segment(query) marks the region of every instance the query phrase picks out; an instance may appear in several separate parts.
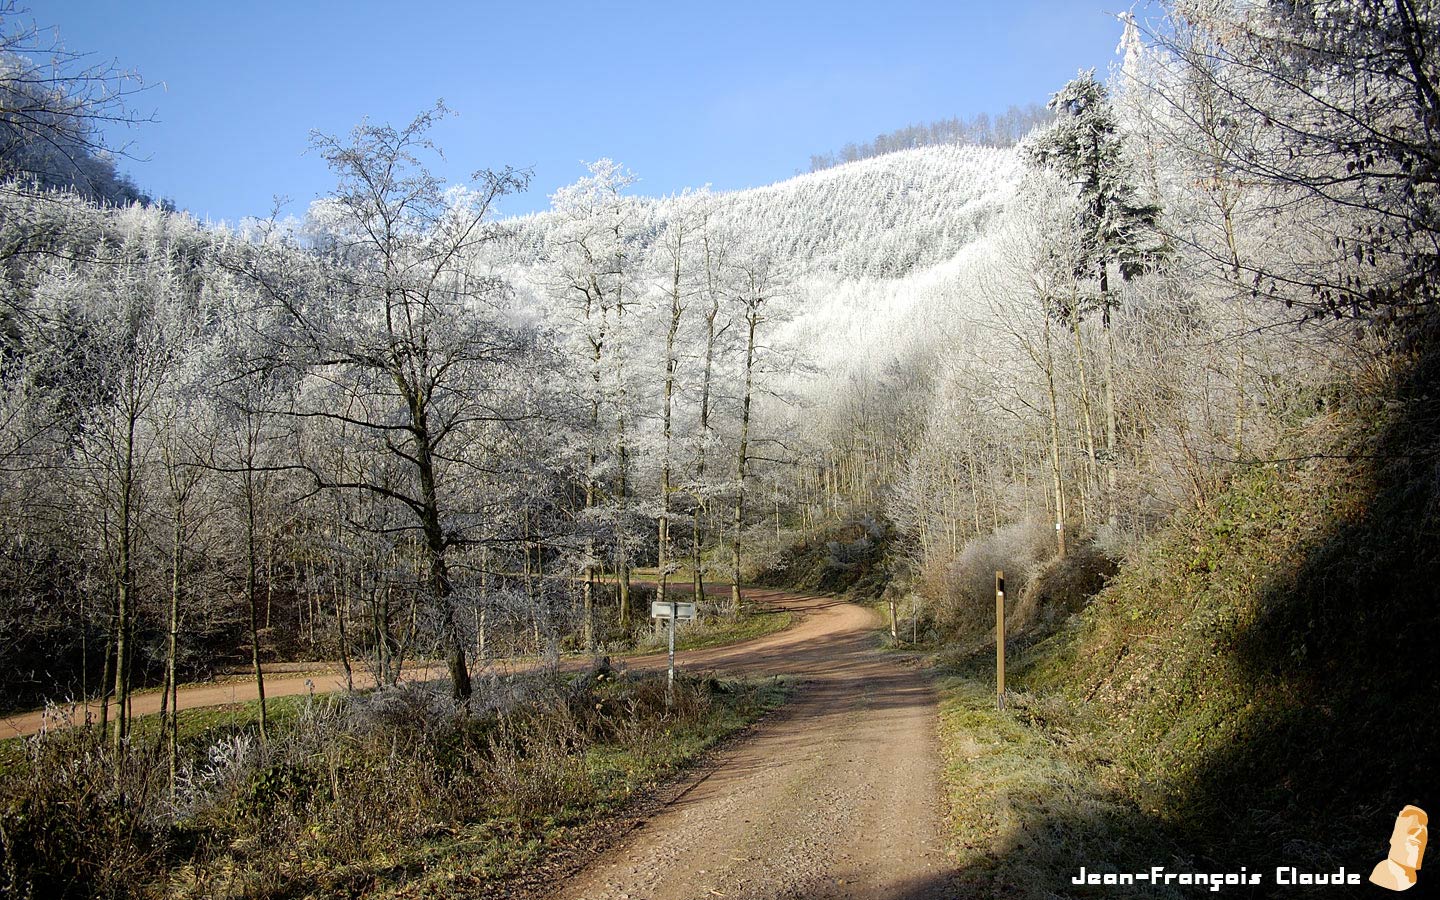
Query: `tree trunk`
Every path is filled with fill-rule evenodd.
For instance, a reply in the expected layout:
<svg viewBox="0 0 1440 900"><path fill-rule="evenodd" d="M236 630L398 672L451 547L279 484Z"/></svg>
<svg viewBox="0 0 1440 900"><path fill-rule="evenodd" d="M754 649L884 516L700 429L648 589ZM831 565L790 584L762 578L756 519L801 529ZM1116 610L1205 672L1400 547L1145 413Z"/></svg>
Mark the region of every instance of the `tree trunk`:
<svg viewBox="0 0 1440 900"><path fill-rule="evenodd" d="M719 294L715 282L717 275L708 236L704 241L707 287L712 302L705 316L707 330L702 374L696 474L697 491L702 492L696 498L692 528L693 597L698 612L704 597L702 562L703 522L708 506L708 499L703 495L710 424L709 419L712 376L715 351L719 335L716 326L720 308Z"/></svg>
<svg viewBox="0 0 1440 900"><path fill-rule="evenodd" d="M1107 265L1102 261L1099 284L1102 307L1102 325L1106 343L1104 381L1105 385L1106 439L1107 458L1106 463L1106 498L1107 522L1112 529L1117 525L1117 434L1114 386L1114 363L1115 351L1108 293Z"/></svg>
<svg viewBox="0 0 1440 900"><path fill-rule="evenodd" d="M657 602L665 603L668 578L670 533L672 413L674 385L677 362L675 354L675 344L683 311L681 303L681 277L682 271L681 248L677 246L674 257L670 317L665 349L665 378L663 392L662 426L663 440L661 478L661 512L658 525L658 552Z"/></svg>
<svg viewBox="0 0 1440 900"><path fill-rule="evenodd" d="M752 306L746 316L748 329L740 437L737 459L737 479L732 557L733 565L731 591L732 610L738 614L742 604L741 579L741 542L743 529L745 484L748 460L748 444L752 397L756 331L759 317L758 306Z"/></svg>
<svg viewBox="0 0 1440 900"><path fill-rule="evenodd" d="M598 499L595 472L599 457L594 445L599 433L602 374L601 368L605 325L602 317L599 336L591 339L592 357L592 383L590 438L585 487L585 508L588 514L595 509ZM587 534L585 545L586 560L582 590L582 600L584 620L582 626L584 644L586 651L592 651L595 646L594 624L596 575L594 562L596 551L594 537ZM587 322L591 319L591 302L587 299L585 314ZM587 517L586 522L587 533L594 525L593 520ZM536 637L538 647L539 638L537 626Z"/></svg>
<svg viewBox="0 0 1440 900"><path fill-rule="evenodd" d="M101 681L100 714L99 726L102 736L109 730L110 704L113 696L114 684L114 672L117 614L115 592L109 593L110 607L106 630L106 646Z"/></svg>
<svg viewBox="0 0 1440 900"><path fill-rule="evenodd" d="M424 394L418 390L410 396L411 428L420 492L420 514L426 560L425 577L427 591L441 622L443 641L454 700L467 702L472 692L464 642L461 637L459 619L454 601L446 556L449 544L440 516L433 446L428 425Z"/></svg>
<svg viewBox="0 0 1440 900"><path fill-rule="evenodd" d="M177 499L177 507L174 517L172 537L172 572L166 664L166 677L167 689L173 694L175 702L171 707L168 732L167 751L170 787L173 795L178 764L178 697L177 664L179 620L183 588L184 518Z"/></svg>
<svg viewBox="0 0 1440 900"><path fill-rule="evenodd" d="M1071 321L1070 325L1074 341L1078 382L1079 386L1078 393L1082 415L1085 445L1087 454L1087 482L1092 485L1098 484L1097 456L1089 394L1088 379L1085 363L1085 356L1081 330L1081 322L1077 304L1071 303Z"/></svg>
<svg viewBox="0 0 1440 900"><path fill-rule="evenodd" d="M247 543L246 558L245 592L249 608L252 666L257 688L259 708L259 732L262 742L267 739L268 723L267 706L264 689L264 680L261 662L259 631L260 627L260 615L258 589L258 551L256 537L256 490L252 456L249 460L245 476L246 507L247 513L246 535Z"/></svg>
<svg viewBox="0 0 1440 900"><path fill-rule="evenodd" d="M133 579L132 546L132 505L134 482L134 445L137 416L129 415L119 475L120 503L117 542L114 694L116 699L116 714L112 729L112 746L118 751L129 730L129 666Z"/></svg>
<svg viewBox="0 0 1440 900"><path fill-rule="evenodd" d="M617 431L616 446L619 473L619 518L616 533L617 562L616 566L619 619L622 634L628 635L632 617L631 600L631 567L628 536L628 513L631 488L626 413L628 404L625 374L626 355L623 351L611 354L616 363L617 399L615 414ZM623 340L624 319L626 306L622 289L617 288L615 305L616 313L616 329Z"/></svg>
<svg viewBox="0 0 1440 900"><path fill-rule="evenodd" d="M1047 314L1044 324L1045 371L1050 415L1051 459L1055 509L1055 524L1058 555L1062 557L1066 554L1065 509L1060 451L1060 434L1057 397L1051 341L1051 324Z"/></svg>

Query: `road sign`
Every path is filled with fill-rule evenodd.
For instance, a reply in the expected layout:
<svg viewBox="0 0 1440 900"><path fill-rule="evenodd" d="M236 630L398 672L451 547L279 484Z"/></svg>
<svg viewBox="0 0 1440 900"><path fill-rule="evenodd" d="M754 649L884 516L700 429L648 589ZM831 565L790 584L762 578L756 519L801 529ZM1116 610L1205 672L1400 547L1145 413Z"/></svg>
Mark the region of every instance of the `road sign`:
<svg viewBox="0 0 1440 900"><path fill-rule="evenodd" d="M654 601L651 608L651 618L670 619L673 607L675 618L692 620L696 619L696 608L694 602L679 602L675 603Z"/></svg>

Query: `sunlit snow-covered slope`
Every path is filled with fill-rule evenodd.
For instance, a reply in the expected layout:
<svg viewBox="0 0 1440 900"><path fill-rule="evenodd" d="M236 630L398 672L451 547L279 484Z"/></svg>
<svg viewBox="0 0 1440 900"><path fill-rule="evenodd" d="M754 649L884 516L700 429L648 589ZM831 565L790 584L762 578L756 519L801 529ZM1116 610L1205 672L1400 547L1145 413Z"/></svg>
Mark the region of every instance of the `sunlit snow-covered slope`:
<svg viewBox="0 0 1440 900"><path fill-rule="evenodd" d="M983 232L1008 203L1019 181L1021 165L1014 150L966 146L934 146L901 151L795 177L769 186L714 195L713 223L743 235L750 244L769 251L790 276L788 304L793 314L783 335L822 370L883 363L893 348L935 332L936 316L954 305L957 290L983 243ZM545 236L555 220L549 212L510 220L515 238L508 248L509 258L522 264L515 276L532 290L542 291ZM640 200L641 230L658 235L675 202L667 197Z"/></svg>
<svg viewBox="0 0 1440 900"><path fill-rule="evenodd" d="M818 272L831 272L839 276L892 278L947 260L975 238L1009 198L1019 177L1019 164L1014 151L990 148L945 146L901 151L797 177L774 185L724 195L721 220L752 235L779 256Z"/></svg>
<svg viewBox="0 0 1440 900"><path fill-rule="evenodd" d="M901 151L795 177L769 186L716 194L716 222L733 228L797 269L829 272L843 276L895 277L948 259L976 236L1009 198L1019 177L1019 162L1013 150L970 146L936 146ZM510 249L523 261L538 261L554 217L544 212L509 220L516 236ZM659 231L673 204L668 197L641 200L645 227Z"/></svg>
<svg viewBox="0 0 1440 900"><path fill-rule="evenodd" d="M1020 177L1020 162L1014 150L946 146L901 151L802 176L772 186L726 195L725 218L794 266L797 273L791 299L794 316L783 328L784 338L821 371L837 377L850 370L876 370L947 335L971 299L966 296L973 269L985 256L985 230L1011 199Z"/></svg>

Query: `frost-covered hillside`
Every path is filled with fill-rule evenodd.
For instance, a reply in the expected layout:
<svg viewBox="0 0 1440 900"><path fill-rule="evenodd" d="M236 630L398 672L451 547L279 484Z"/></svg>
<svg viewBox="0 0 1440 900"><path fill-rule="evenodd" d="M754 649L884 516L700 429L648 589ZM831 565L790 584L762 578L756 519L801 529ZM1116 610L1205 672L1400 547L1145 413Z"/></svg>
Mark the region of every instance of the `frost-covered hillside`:
<svg viewBox="0 0 1440 900"><path fill-rule="evenodd" d="M936 310L945 308L987 227L1006 206L1019 181L1021 165L1014 150L972 146L935 146L900 151L795 177L769 186L714 195L712 223L743 237L747 244L767 252L787 270L790 318L783 335L824 371L885 358L897 339L930 331ZM548 232L558 224L556 214L548 212L511 219L514 239L506 248L513 278L536 293L544 293L542 261ZM674 198L640 198L632 215L643 235L659 235L677 203Z"/></svg>
<svg viewBox="0 0 1440 900"><path fill-rule="evenodd" d="M829 271L844 277L897 277L949 259L978 236L985 224L1003 207L1019 177L1019 162L1013 150L948 146L906 150L790 179L775 185L726 195L724 217L736 228L754 233L776 254L817 271Z"/></svg>
<svg viewBox="0 0 1440 900"><path fill-rule="evenodd" d="M896 277L947 260L975 238L1011 195L1021 167L1013 150L971 146L941 146L905 150L795 177L766 187L716 194L716 219L797 268L847 277ZM539 259L554 216L549 212L511 219L520 258ZM663 226L673 202L668 198L645 198L641 216L656 232Z"/></svg>

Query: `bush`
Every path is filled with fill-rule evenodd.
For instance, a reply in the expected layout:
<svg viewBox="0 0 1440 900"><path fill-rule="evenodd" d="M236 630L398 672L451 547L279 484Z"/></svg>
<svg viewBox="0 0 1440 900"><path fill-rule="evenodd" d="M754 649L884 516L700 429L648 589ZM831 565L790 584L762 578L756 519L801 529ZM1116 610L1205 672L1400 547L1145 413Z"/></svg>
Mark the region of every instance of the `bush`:
<svg viewBox="0 0 1440 900"><path fill-rule="evenodd" d="M1008 616L1008 627L1015 636L1032 642L1052 632L1073 615L1080 613L1118 571L1119 563L1105 552L1096 542L1086 542L1062 558L1053 558L1041 564L1029 578L1019 595L1019 600Z"/></svg>
<svg viewBox="0 0 1440 900"><path fill-rule="evenodd" d="M167 791L154 760L123 753L117 756L99 731L76 729L27 739L28 759L18 772L4 780L0 810L0 895L17 898L141 897L151 873L164 856L166 836L159 803Z"/></svg>
<svg viewBox="0 0 1440 900"><path fill-rule="evenodd" d="M669 704L663 676L627 676L605 668L580 676L539 673L508 680L478 677L468 709L455 703L441 685L404 685L338 700L308 700L293 721L272 725L268 743L230 722L216 727L180 766L172 798L165 757L137 739L116 756L98 730L52 731L27 742L31 756L0 779L0 896L23 898L139 897L160 892L192 897L346 895L367 890L379 876L405 878L396 861L423 854L434 840L465 833L468 848L480 843L501 871L521 857L531 863L555 826L593 818L647 779L666 773L723 734L759 714L758 690L730 687L707 679L681 678Z"/></svg>
<svg viewBox="0 0 1440 900"><path fill-rule="evenodd" d="M870 516L858 518L807 536L801 541L777 554L769 567L755 574L756 582L799 590L849 594L862 597L878 597L889 579L886 557L892 535L889 524Z"/></svg>
<svg viewBox="0 0 1440 900"><path fill-rule="evenodd" d="M1053 553L1053 535L1043 524L1031 522L1005 526L988 535L971 539L953 559L938 558L929 561L921 577L920 589L930 600L930 609L939 633L962 644L985 639L994 625L995 571L1005 571L1007 590L1011 596L1020 596L1036 568Z"/></svg>

